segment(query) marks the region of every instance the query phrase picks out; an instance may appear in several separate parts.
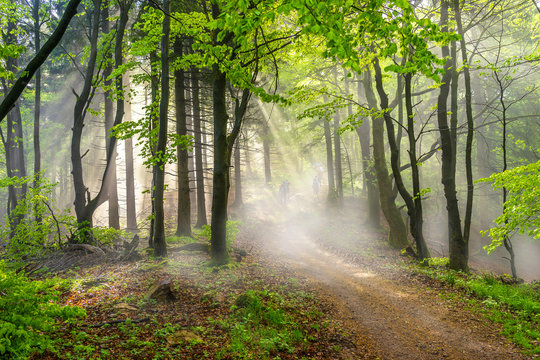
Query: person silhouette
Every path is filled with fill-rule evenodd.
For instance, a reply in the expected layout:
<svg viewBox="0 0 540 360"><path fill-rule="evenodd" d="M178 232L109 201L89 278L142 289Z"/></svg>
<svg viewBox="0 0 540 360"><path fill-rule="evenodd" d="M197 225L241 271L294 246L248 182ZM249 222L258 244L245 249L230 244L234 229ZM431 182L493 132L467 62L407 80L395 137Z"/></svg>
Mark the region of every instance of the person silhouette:
<svg viewBox="0 0 540 360"><path fill-rule="evenodd" d="M280 198L280 202L282 205L286 205L289 191L289 184L288 180L284 180L286 181L283 181L280 187L279 192Z"/></svg>
<svg viewBox="0 0 540 360"><path fill-rule="evenodd" d="M316 174L314 178L312 184L313 192L317 200L319 200L320 178L319 180L318 174L317 176Z"/></svg>

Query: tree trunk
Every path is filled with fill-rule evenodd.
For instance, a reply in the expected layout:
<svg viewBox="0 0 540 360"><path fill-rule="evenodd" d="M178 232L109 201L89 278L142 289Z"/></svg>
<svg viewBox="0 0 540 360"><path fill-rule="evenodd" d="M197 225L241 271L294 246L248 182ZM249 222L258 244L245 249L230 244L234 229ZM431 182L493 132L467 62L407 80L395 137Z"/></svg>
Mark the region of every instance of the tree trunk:
<svg viewBox="0 0 540 360"><path fill-rule="evenodd" d="M163 23L161 43L161 93L159 111L159 133L156 153L159 159L156 161L155 192L155 210L154 233L154 251L156 256L164 258L167 254L167 250L165 238L164 215L164 187L166 158L165 160L167 137L168 115L169 91L169 45L170 17L165 15ZM168 14L170 10L170 0L163 0L163 11Z"/></svg>
<svg viewBox="0 0 540 360"><path fill-rule="evenodd" d="M388 111L383 112L383 116L385 121L391 154L391 165L396 187L399 193L405 202L410 220L411 229L411 233L416 242L418 255L421 260L429 257L429 252L423 237L423 228L422 207L420 190L419 175L416 154L416 139L414 131L414 120L412 104L411 85L411 81L412 75L408 72L405 76L406 80L406 96L407 122L407 130L409 142L409 154L412 173L414 200L404 185L400 170L399 153L398 143L395 137L393 121ZM381 110L389 109L389 105L388 98L383 86L382 72L380 68L378 58L374 58L374 62L375 75L377 90L379 94Z"/></svg>
<svg viewBox="0 0 540 360"><path fill-rule="evenodd" d="M226 223L228 218L227 209L229 186L229 156L227 153L227 125L229 117L227 113L226 102L226 77L224 73L220 71L218 65L213 65L213 99L214 121L214 154L213 177L212 208L211 227L212 231L211 240L211 255L213 260L218 264L227 263L228 257L226 242ZM214 3L213 8L218 7Z"/></svg>
<svg viewBox="0 0 540 360"><path fill-rule="evenodd" d="M237 207L241 207L243 204L242 186L241 171L241 164L240 147L240 143L241 142L237 141L235 146L234 155L234 162L235 184L235 196L234 205Z"/></svg>
<svg viewBox="0 0 540 360"><path fill-rule="evenodd" d="M389 241L392 246L399 248L406 248L409 244L407 238L407 232L405 224L399 210L395 204L395 198L393 194L392 185L386 164L384 144L384 117L372 117L372 130L373 152L375 172L379 190L379 197L381 208L390 228ZM369 106L374 109L377 109L377 102L372 87L371 73L366 70L363 82L366 96Z"/></svg>
<svg viewBox="0 0 540 360"><path fill-rule="evenodd" d="M125 139L125 155L126 177L126 207L127 229L129 231L135 231L138 229L136 208L134 176L134 170L133 147L132 138ZM124 96L125 116L126 121L130 122L132 118L131 111L131 104L127 96ZM124 87L127 94L130 90L130 78L128 73L124 77Z"/></svg>
<svg viewBox="0 0 540 360"><path fill-rule="evenodd" d="M447 59L444 68L445 72L442 79L437 102L437 118L441 140L442 156L441 154L442 167L441 171L445 197L447 205L448 217L449 249L450 267L455 270L468 271L468 245L464 240L462 234L460 217L456 189L455 173L454 169L455 153L450 129L448 125L447 105L447 101L452 73L451 69L454 65L452 61L449 57L449 50L447 44L442 47L442 56ZM442 31L447 32L447 30L449 0L442 0L441 5L441 23Z"/></svg>
<svg viewBox="0 0 540 360"><path fill-rule="evenodd" d="M152 109L157 103L159 88L159 70L156 63L160 60L155 50L150 52L150 60L151 74L150 78L151 84L151 93ZM154 248L154 236L155 214L155 196L157 169L155 163L152 167L152 180L150 194L151 192L151 210L149 234L148 243L150 248ZM152 110L149 114L150 118L148 130L151 134L153 130L159 127L159 119L155 117L154 113ZM151 147L152 155L156 156L157 149L152 142Z"/></svg>
<svg viewBox="0 0 540 360"><path fill-rule="evenodd" d="M197 207L197 221L195 227L200 228L204 225L207 225L205 193L205 187L202 148L203 147L201 136L201 121L199 91L199 70L194 68L192 71L192 94L193 108L194 140L194 150L196 173L196 185Z"/></svg>
<svg viewBox="0 0 540 360"><path fill-rule="evenodd" d="M368 206L368 212L369 224L375 227L380 227L380 207L377 184L377 181L374 169L371 165L370 142L370 123L368 117L362 122L361 126L356 128L356 132L358 136L360 144L361 152L363 176L363 191L366 196L367 194ZM358 81L358 98L361 98L362 88L362 81Z"/></svg>
<svg viewBox="0 0 540 360"><path fill-rule="evenodd" d="M82 134L86 112L85 108L92 95L92 82L94 75L98 49L97 49L100 14L102 0L95 0L93 17L92 30L90 36L90 52L83 85L81 93L77 98L74 109L74 124L72 130L71 155L73 182L75 193L74 205L79 229L84 231L81 233L83 242L93 241L88 229L92 227L93 223L92 215L95 209L94 204L90 206L91 200L89 191L84 182L81 152L80 145L81 147Z"/></svg>
<svg viewBox="0 0 540 360"><path fill-rule="evenodd" d="M13 110L7 114L7 130L6 139L2 136L6 154L6 168L8 177L25 177L27 174L25 162L23 135L23 126L19 102L15 100L13 104ZM26 196L27 188L27 184L25 183L19 186L10 185L8 189L8 204L7 209L10 225L10 238L14 235L15 230L19 224L25 217L25 213L14 213L13 211L22 199ZM8 19L7 30L4 34L4 44L8 45L16 45L16 36L17 26L14 19ZM18 66L18 59L9 57L6 61L6 71L16 73ZM9 88L4 81L5 94Z"/></svg>
<svg viewBox="0 0 540 360"><path fill-rule="evenodd" d="M265 179L265 183L267 184L271 183L272 179L271 172L270 146L270 132L268 124L263 124L263 132L262 137L263 147L264 165Z"/></svg>
<svg viewBox="0 0 540 360"><path fill-rule="evenodd" d="M338 204L342 204L343 200L343 182L342 165L341 142L341 138L339 134L339 121L340 123L339 115L339 111L335 112L333 125L334 141L335 166L336 188L336 195Z"/></svg>
<svg viewBox="0 0 540 360"><path fill-rule="evenodd" d="M188 157L188 149L179 145L177 147L177 174L178 194L177 223L176 236L191 236L191 206L189 180ZM178 137L187 137L185 85L185 75L183 69L174 69L175 83L176 126L176 133ZM174 47L175 56L179 59L183 56L183 42L180 37L175 40Z"/></svg>
<svg viewBox="0 0 540 360"><path fill-rule="evenodd" d="M467 190L467 197L463 233L463 243L468 247L471 226L474 188L472 168L472 146L474 134L474 125L472 111L472 94L470 73L464 32L461 19L461 12L459 6L459 0L454 0L454 11L458 33L461 37L460 42L465 84L465 96L467 123L467 133L465 158L466 166Z"/></svg>
<svg viewBox="0 0 540 360"><path fill-rule="evenodd" d="M116 149L110 149L111 145L110 132L114 121L113 108L113 104L110 91L105 89L104 94L105 133L106 145L107 152L112 151L113 153L106 178L104 180L106 188L106 193L105 195L108 200L108 215L109 227L116 229L120 229L119 214L119 209L117 183L116 168ZM109 14L109 4L106 0L103 9L103 31L106 35L110 31ZM110 87L113 82L109 78L112 72L112 64L107 66L106 66L103 74L105 87ZM111 54L107 53L106 55L109 60Z"/></svg>
<svg viewBox="0 0 540 360"><path fill-rule="evenodd" d="M40 121L41 99L41 71L39 68L35 74L35 97L34 120L33 138L34 150L34 187L37 188L40 182L41 160L40 141ZM40 0L33 0L33 7L34 33L35 50L37 55L41 46L40 43L40 19L39 14ZM41 216L36 211L36 222L41 223Z"/></svg>
<svg viewBox="0 0 540 360"><path fill-rule="evenodd" d="M411 166L413 189L413 204L414 212L412 217L410 214L411 232L413 234L416 244L419 258L422 259L430 258L430 253L424 238L423 231L423 209L418 162L416 151L416 137L414 129L415 124L412 100L411 83L412 75L408 72L405 76L405 102L407 118L407 131L409 142L409 157Z"/></svg>
<svg viewBox="0 0 540 360"><path fill-rule="evenodd" d="M8 92L6 90L6 94L0 105L0 123L8 113L14 106L17 100L35 73L45 61L49 55L54 49L60 41L70 22L77 12L77 8L81 1L82 0L70 0L60 20L56 29L36 55L32 59Z"/></svg>

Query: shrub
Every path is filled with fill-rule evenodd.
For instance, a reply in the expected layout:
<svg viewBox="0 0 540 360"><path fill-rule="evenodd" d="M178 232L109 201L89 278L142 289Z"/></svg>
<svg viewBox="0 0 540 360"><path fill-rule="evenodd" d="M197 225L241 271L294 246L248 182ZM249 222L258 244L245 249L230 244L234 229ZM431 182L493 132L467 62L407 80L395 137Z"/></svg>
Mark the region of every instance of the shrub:
<svg viewBox="0 0 540 360"><path fill-rule="evenodd" d="M59 320L70 321L86 315L85 311L79 307L65 306L58 304L61 289L68 284L65 280L49 279L42 281L31 281L23 275L6 269L4 262L0 260L0 358L19 359L25 359L34 352L41 353L46 350L51 350L55 347L51 336L58 326Z"/></svg>

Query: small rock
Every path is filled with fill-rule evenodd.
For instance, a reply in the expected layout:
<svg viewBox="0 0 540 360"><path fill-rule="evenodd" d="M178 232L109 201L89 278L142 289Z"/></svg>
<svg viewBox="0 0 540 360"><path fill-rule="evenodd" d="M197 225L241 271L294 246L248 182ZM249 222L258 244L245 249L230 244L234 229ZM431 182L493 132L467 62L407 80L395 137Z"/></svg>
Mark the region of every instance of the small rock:
<svg viewBox="0 0 540 360"><path fill-rule="evenodd" d="M166 302L164 303L172 302L176 299L172 291L172 283L171 279L165 279L163 280L158 280L147 292L144 299L154 299L160 302Z"/></svg>
<svg viewBox="0 0 540 360"><path fill-rule="evenodd" d="M188 330L183 329L175 332L176 333L171 334L166 337L166 340L169 345L175 345L179 344L183 342L202 342L202 338L196 334Z"/></svg>
<svg viewBox="0 0 540 360"><path fill-rule="evenodd" d="M131 313L139 310L136 306L125 303L121 303L114 305L113 309L116 310L117 313L123 315L127 315L131 314Z"/></svg>

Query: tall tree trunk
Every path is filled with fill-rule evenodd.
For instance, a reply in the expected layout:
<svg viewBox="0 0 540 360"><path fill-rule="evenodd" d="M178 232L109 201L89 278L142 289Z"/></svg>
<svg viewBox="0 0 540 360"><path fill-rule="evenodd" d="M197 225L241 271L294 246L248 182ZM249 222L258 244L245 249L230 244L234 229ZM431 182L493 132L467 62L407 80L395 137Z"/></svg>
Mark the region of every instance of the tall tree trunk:
<svg viewBox="0 0 540 360"><path fill-rule="evenodd" d="M413 189L413 205L414 211L413 216L409 215L411 223L411 233L413 234L416 244L419 258L422 259L430 258L430 253L424 238L423 231L423 209L419 170L416 149L416 137L414 129L415 123L413 110L411 84L412 76L409 72L405 76L405 103L407 118L407 130L409 142L409 157L411 166Z"/></svg>
<svg viewBox="0 0 540 360"><path fill-rule="evenodd" d="M125 139L125 156L126 178L126 207L127 229L129 231L134 231L138 229L137 220L135 195L134 172L133 145L132 138ZM125 116L126 121L130 122L132 117L131 110L131 104L127 96L124 96ZM130 89L130 78L127 72L124 77L124 88L126 93L129 93Z"/></svg>
<svg viewBox="0 0 540 360"><path fill-rule="evenodd" d="M373 152L375 172L379 190L379 197L381 208L390 228L389 241L392 246L399 248L404 248L408 246L407 233L406 226L400 212L395 203L395 196L393 195L392 184L389 176L385 158L384 139L384 117L372 117L372 132ZM369 105L373 110L378 108L376 99L372 88L371 71L366 71L363 81L366 97Z"/></svg>
<svg viewBox="0 0 540 360"><path fill-rule="evenodd" d="M40 121L41 99L41 71L39 68L35 74L35 97L34 120L33 138L34 152L34 187L38 186L40 182L41 161L40 140ZM41 46L40 43L40 19L39 14L40 0L34 0L33 5L34 35L35 50L37 55ZM41 223L41 216L36 211L36 222Z"/></svg>
<svg viewBox="0 0 540 360"><path fill-rule="evenodd" d="M465 84L465 96L467 123L467 134L465 159L466 167L467 189L467 197L463 233L463 240L464 246L468 247L471 226L474 188L472 168L472 147L474 132L474 125L472 111L472 99L471 80L464 32L461 19L461 11L459 7L459 0L454 0L454 11L458 33L461 37L460 42Z"/></svg>
<svg viewBox="0 0 540 360"><path fill-rule="evenodd" d="M397 190L405 202L410 220L411 228L411 232L416 242L418 255L421 260L429 257L429 252L423 236L422 202L420 191L419 174L416 153L416 138L414 130L414 120L412 104L411 85L412 74L405 74L406 88L407 131L409 142L409 154L412 172L414 199L405 187L401 174L399 158L399 150L398 143L395 136L393 121L388 111L383 112L383 116L385 121L391 154L391 165ZM376 85L380 100L381 110L389 109L388 97L383 87L383 83L382 72L380 68L378 58L374 58L374 64Z"/></svg>
<svg viewBox="0 0 540 360"><path fill-rule="evenodd" d="M241 166L240 145L240 141L237 141L235 146L234 155L234 162L235 184L235 196L234 205L237 207L241 207L243 204L242 186L241 171Z"/></svg>
<svg viewBox="0 0 540 360"><path fill-rule="evenodd" d="M334 116L333 126L334 140L335 169L336 187L336 196L339 204L342 204L343 200L343 180L342 165L341 142L341 138L339 134L339 121L340 123L339 115L339 111L337 111Z"/></svg>
<svg viewBox="0 0 540 360"><path fill-rule="evenodd" d="M74 124L72 130L71 155L73 182L75 193L74 205L79 229L84 230L82 231L83 241L93 241L92 237L88 230L93 224L92 216L97 204L93 204L91 200L89 191L84 182L81 151L80 147L81 143L87 104L93 95L92 88L98 49L97 50L98 35L101 13L102 0L94 0L94 7L92 27L90 37L90 52L86 69L82 91L77 97L74 109Z"/></svg>
<svg viewBox="0 0 540 360"><path fill-rule="evenodd" d="M507 112L508 108L506 104L504 99L505 93L505 88L502 80L497 70L494 71L495 79L499 87L499 102L501 106L502 110L501 118L502 126L502 146L501 144L503 159L503 172L508 169L507 156ZM513 279L517 279L517 273L515 265L515 253L513 249L513 245L509 236L504 237L503 244L510 256L509 260ZM502 187L503 197L503 204L502 209L504 214L506 209L507 191L506 187ZM505 225L508 225L508 220L509 219L505 218Z"/></svg>
<svg viewBox="0 0 540 360"><path fill-rule="evenodd" d="M44 62L60 41L66 30L71 20L77 12L77 8L81 1L82 0L70 0L59 22L57 27L52 34L34 57L27 65L24 70L8 92L6 88L6 94L0 104L0 123L4 118L11 109L12 109L20 95L36 72Z"/></svg>
<svg viewBox="0 0 540 360"><path fill-rule="evenodd" d="M374 168L371 165L370 142L370 123L368 117L362 122L361 126L356 128L356 132L358 136L360 144L361 152L363 176L363 190L364 194L367 194L368 206L368 212L369 224L375 227L380 227L380 207L376 176ZM358 98L361 98L362 90L362 81L358 81Z"/></svg>
<svg viewBox="0 0 540 360"><path fill-rule="evenodd" d="M178 194L177 223L176 236L191 236L191 206L189 180L188 157L188 149L179 145L177 147L177 174ZM185 87L185 75L183 69L174 69L175 83L176 126L176 133L178 137L187 137L187 129ZM175 56L179 59L183 56L183 42L180 37L175 40L174 47Z"/></svg>
<svg viewBox="0 0 540 360"><path fill-rule="evenodd" d="M442 166L442 179L448 214L449 252L449 264L452 269L468 271L468 244L464 241L461 229L461 222L456 191L455 171L454 170L455 152L450 129L448 125L447 105L447 101L452 74L451 70L454 65L452 61L449 57L449 50L447 44L442 47L442 56L447 59L444 68L445 72L442 79L437 102L437 118L441 140L442 156L441 154ZM448 32L448 16L449 0L441 0L441 22L442 31Z"/></svg>
<svg viewBox="0 0 540 360"><path fill-rule="evenodd" d="M212 228L211 245L211 255L215 262L219 264L224 263L228 261L228 256L226 244L226 223L228 218L227 209L229 186L229 156L227 153L227 125L229 117L227 113L226 102L226 77L224 73L220 71L218 65L213 65L213 94L214 128L214 154L212 205L211 230ZM218 7L214 3L213 8Z"/></svg>
<svg viewBox="0 0 540 360"><path fill-rule="evenodd" d="M166 158L165 160L167 141L168 111L169 99L169 47L170 17L164 15L161 43L161 91L159 111L159 131L157 149L158 161L156 161L155 194L154 250L155 255L159 257L163 257L167 255L167 250L165 238L164 213L164 187ZM168 14L170 10L170 0L163 0L163 8L165 13Z"/></svg>
<svg viewBox="0 0 540 360"><path fill-rule="evenodd" d="M116 149L109 149L111 146L109 135L114 122L114 115L113 102L111 96L111 92L105 89L104 94L105 131L106 146L107 152L112 151L113 153L106 178L104 179L106 188L106 193L105 195L108 200L108 215L109 227L117 229L120 229L118 195L116 169ZM103 31L106 35L110 31L109 14L109 2L105 1L103 9ZM112 72L112 63L110 63L105 67L103 75L104 77L104 84L109 89L113 81L109 78ZM112 56L108 51L106 55L108 59Z"/></svg>
<svg viewBox="0 0 540 360"><path fill-rule="evenodd" d="M6 139L2 136L6 154L6 168L8 177L25 177L27 174L25 161L23 137L23 127L19 101L14 102L13 110L7 113L7 130ZM27 184L25 183L19 186L11 185L8 189L8 205L7 209L10 225L10 238L14 235L15 230L19 224L25 217L24 213L14 213L13 211L22 199L26 196L27 188ZM14 19L10 18L7 25L7 31L3 32L5 45L17 45L16 33L17 29L17 25ZM9 57L6 61L6 71L16 73L18 66L18 59ZM4 88L4 93L8 93L8 85L3 80Z"/></svg>
<svg viewBox="0 0 540 360"><path fill-rule="evenodd" d="M330 202L334 202L336 199L335 181L334 170L333 156L332 147L332 140L330 126L329 122L325 118L323 121L324 132L326 147L327 169L328 192L327 199Z"/></svg>
<svg viewBox="0 0 540 360"><path fill-rule="evenodd" d="M265 183L267 184L271 183L272 179L271 171L270 144L270 138L271 134L268 124L263 124L263 130L262 139L263 147L264 165L265 179Z"/></svg>
<svg viewBox="0 0 540 360"><path fill-rule="evenodd" d="M194 140L194 150L196 173L196 185L197 207L197 219L195 227L200 228L204 225L207 225L206 209L205 192L205 188L202 147L203 147L201 136L201 125L200 102L199 95L200 91L199 86L199 70L194 68L192 70L192 94L193 108Z"/></svg>
<svg viewBox="0 0 540 360"><path fill-rule="evenodd" d="M157 64L159 58L156 50L150 52L150 60L151 74L150 78L151 84L151 93L152 109L157 104L159 88L159 71ZM157 166L154 164L152 168L151 199L151 209L150 224L148 242L150 248L154 248L155 212L155 195L157 170ZM154 129L159 128L159 116L157 119L152 110L149 114L150 118L148 130L151 134ZM154 143L149 146L151 146L152 155L155 156L157 149Z"/></svg>

